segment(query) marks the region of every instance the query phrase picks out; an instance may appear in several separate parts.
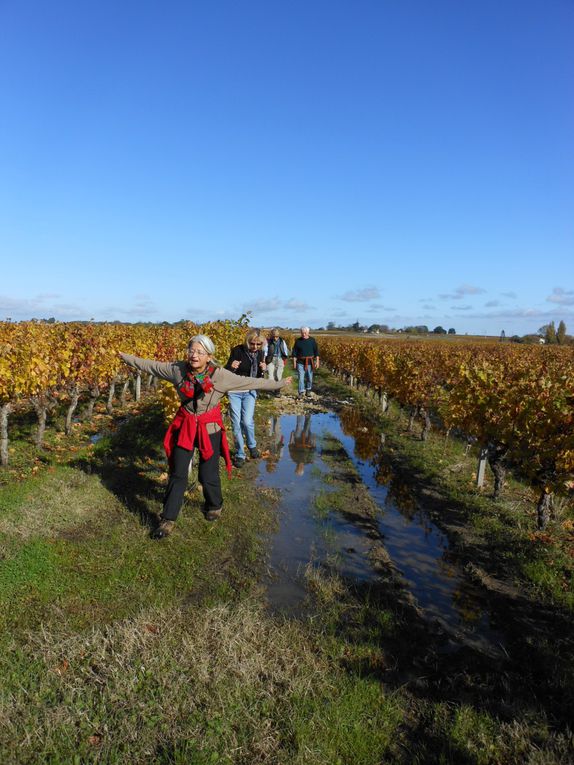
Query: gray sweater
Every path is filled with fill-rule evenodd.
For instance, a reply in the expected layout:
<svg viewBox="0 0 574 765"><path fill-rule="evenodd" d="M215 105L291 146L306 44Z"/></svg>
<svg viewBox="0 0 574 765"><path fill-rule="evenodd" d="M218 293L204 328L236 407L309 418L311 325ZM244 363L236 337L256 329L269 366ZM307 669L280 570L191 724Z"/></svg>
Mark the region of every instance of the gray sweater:
<svg viewBox="0 0 574 765"><path fill-rule="evenodd" d="M246 377L237 375L217 365L211 378L214 388L197 401L197 415L201 414L217 406L224 395L230 392L237 392L253 390L277 390L289 384L289 378L277 382L269 379ZM175 386L181 401L189 412L193 413L193 399L188 398L179 391L187 371L187 365L186 361L164 362L140 358L129 354L119 353L125 363L141 372L169 381ZM219 431L220 427L214 423L208 423L206 427L209 434Z"/></svg>

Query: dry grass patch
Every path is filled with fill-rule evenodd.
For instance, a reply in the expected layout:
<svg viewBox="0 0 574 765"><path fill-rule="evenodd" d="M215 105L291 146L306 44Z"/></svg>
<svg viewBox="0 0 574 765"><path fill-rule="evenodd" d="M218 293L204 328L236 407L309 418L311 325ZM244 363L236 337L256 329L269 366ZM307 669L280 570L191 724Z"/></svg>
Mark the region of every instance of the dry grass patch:
<svg viewBox="0 0 574 765"><path fill-rule="evenodd" d="M5 512L0 515L0 534L23 541L38 537L48 537L64 529L71 529L92 520L101 513L109 513L111 507L115 504L120 508L118 500L105 488L97 477L72 468L59 468L52 472L45 472L39 477L34 479L23 489L18 501L10 504L9 512Z"/></svg>
<svg viewBox="0 0 574 765"><path fill-rule="evenodd" d="M220 762L275 762L275 753L289 745L294 733L288 729L294 705L307 698L328 697L332 691L328 664L317 653L299 625L270 620L257 606L246 604L234 607L221 606L200 612L177 610L152 611L134 619L80 636L57 635L47 630L32 636L24 653L15 645L11 647L21 663L21 677L4 697L0 709L2 763L73 762L77 754L82 762L157 762L162 752L184 749L202 761L201 753L220 757Z"/></svg>

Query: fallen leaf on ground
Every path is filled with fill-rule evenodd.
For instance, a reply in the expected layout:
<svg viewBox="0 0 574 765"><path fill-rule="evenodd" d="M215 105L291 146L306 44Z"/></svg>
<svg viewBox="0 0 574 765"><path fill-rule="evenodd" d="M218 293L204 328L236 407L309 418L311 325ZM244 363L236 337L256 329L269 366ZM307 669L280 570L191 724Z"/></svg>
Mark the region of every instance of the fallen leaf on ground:
<svg viewBox="0 0 574 765"><path fill-rule="evenodd" d="M65 659L54 669L55 673L61 676L68 670L69 666L69 661Z"/></svg>

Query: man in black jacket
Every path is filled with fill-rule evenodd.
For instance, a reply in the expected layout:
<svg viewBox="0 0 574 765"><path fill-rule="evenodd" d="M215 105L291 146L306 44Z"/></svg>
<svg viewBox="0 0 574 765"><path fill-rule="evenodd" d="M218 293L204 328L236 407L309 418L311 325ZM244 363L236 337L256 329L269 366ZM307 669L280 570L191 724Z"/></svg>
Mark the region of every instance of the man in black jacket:
<svg viewBox="0 0 574 765"><path fill-rule="evenodd" d="M257 391L248 391L244 392L229 393L230 414L236 449L232 464L239 468L245 464L245 440L251 457L256 460L260 455L257 447L255 435L254 416ZM226 365L227 369L239 375L249 377L262 377L266 369L264 347L266 343L265 337L257 330L251 330L247 335L245 343L232 348Z"/></svg>
<svg viewBox="0 0 574 765"><path fill-rule="evenodd" d="M309 336L310 331L309 327L302 327L300 331L301 335L295 342L292 350L293 366L298 372L298 393L300 398L305 392L308 397L311 392L313 380L313 369L318 370L320 363L319 352L317 344L314 338Z"/></svg>

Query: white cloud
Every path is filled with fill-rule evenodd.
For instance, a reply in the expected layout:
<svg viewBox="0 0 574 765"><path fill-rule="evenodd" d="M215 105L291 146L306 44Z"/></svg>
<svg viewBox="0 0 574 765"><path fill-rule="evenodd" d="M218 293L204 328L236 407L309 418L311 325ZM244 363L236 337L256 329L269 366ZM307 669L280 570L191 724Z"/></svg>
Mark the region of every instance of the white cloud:
<svg viewBox="0 0 574 765"><path fill-rule="evenodd" d="M115 306L110 306L104 309L101 313L106 316L113 319L120 316L133 317L141 317L146 321L150 316L154 316L160 312L149 295L142 294L134 295L134 301L131 305L119 307Z"/></svg>
<svg viewBox="0 0 574 765"><path fill-rule="evenodd" d="M45 293L32 298L13 298L6 296L0 296L0 317L16 320L28 320L32 318L49 318L53 316L58 319L85 318L86 314L86 307L78 305L65 303L57 304L50 304L46 300L61 297L57 294L51 295Z"/></svg>
<svg viewBox="0 0 574 765"><path fill-rule="evenodd" d="M306 303L291 298L283 304L283 309L291 311L303 311L314 310L311 306Z"/></svg>
<svg viewBox="0 0 574 765"><path fill-rule="evenodd" d="M500 306L500 302L497 300L492 300L485 303L485 307L496 307Z"/></svg>
<svg viewBox="0 0 574 765"><path fill-rule="evenodd" d="M155 315L159 312L157 308L151 303L147 304L137 304L129 308L123 310L119 309L116 309L116 313L122 314L128 316L142 316Z"/></svg>
<svg viewBox="0 0 574 765"><path fill-rule="evenodd" d="M478 294L486 293L485 289L469 285L462 285L456 289L456 293L461 295Z"/></svg>
<svg viewBox="0 0 574 765"><path fill-rule="evenodd" d="M300 312L305 311L311 311L316 310L311 306L303 301L299 301L294 298L287 300L282 300L277 297L272 298L263 298L255 299L248 303L244 304L242 311L245 312L249 311L254 314L263 315L280 311Z"/></svg>
<svg viewBox="0 0 574 765"><path fill-rule="evenodd" d="M342 295L338 298L347 302L364 302L379 298L380 296L379 288L372 286L361 289L352 291L352 290L346 292Z"/></svg>
<svg viewBox="0 0 574 765"><path fill-rule="evenodd" d="M367 313L382 313L394 312L397 310L394 308L385 306L381 304L373 304L367 309Z"/></svg>
<svg viewBox="0 0 574 765"><path fill-rule="evenodd" d="M49 318L53 317L60 321L83 321L95 318L112 320L122 316L128 319L147 319L158 314L159 310L149 296L142 294L134 296L132 303L122 304L121 307L111 305L97 310L85 303L77 304L57 300L62 295L45 293L32 298L17 299L4 296L0 296L0 318L9 317L15 320L28 320L32 318Z"/></svg>
<svg viewBox="0 0 574 765"><path fill-rule="evenodd" d="M190 307L186 309L185 313L193 319L202 318L208 320L214 316L222 318L229 315L229 311L221 309L204 308L194 307L192 308Z"/></svg>
<svg viewBox="0 0 574 765"><path fill-rule="evenodd" d="M468 305L463 305L465 306L451 306L451 310L458 311L467 311L472 309L472 306Z"/></svg>
<svg viewBox="0 0 574 765"><path fill-rule="evenodd" d="M255 299L250 302L245 304L244 311L250 311L254 313L270 313L281 309L283 302L278 297L268 299Z"/></svg>
<svg viewBox="0 0 574 765"><path fill-rule="evenodd" d="M512 299L516 299L517 297L516 293L511 291L507 292L505 292L501 293L502 296L508 298Z"/></svg>
<svg viewBox="0 0 574 765"><path fill-rule="evenodd" d="M51 300L56 299L60 297L60 294L56 293L41 293L36 296L36 300L42 302L45 300Z"/></svg>
<svg viewBox="0 0 574 765"><path fill-rule="evenodd" d="M574 311L569 309L561 309L557 317L556 310L551 310L545 311L538 309L520 308L518 309L511 309L499 311L470 314L465 318L488 319L494 318L523 319L547 319L574 318Z"/></svg>
<svg viewBox="0 0 574 765"><path fill-rule="evenodd" d="M482 294L487 291L482 288L466 284L457 287L454 293L441 293L438 297L442 300L458 300L463 299L464 296L469 295L473 295Z"/></svg>
<svg viewBox="0 0 574 765"><path fill-rule="evenodd" d="M566 290L559 287L555 287L551 295L546 298L546 301L562 305L574 305L574 290Z"/></svg>

